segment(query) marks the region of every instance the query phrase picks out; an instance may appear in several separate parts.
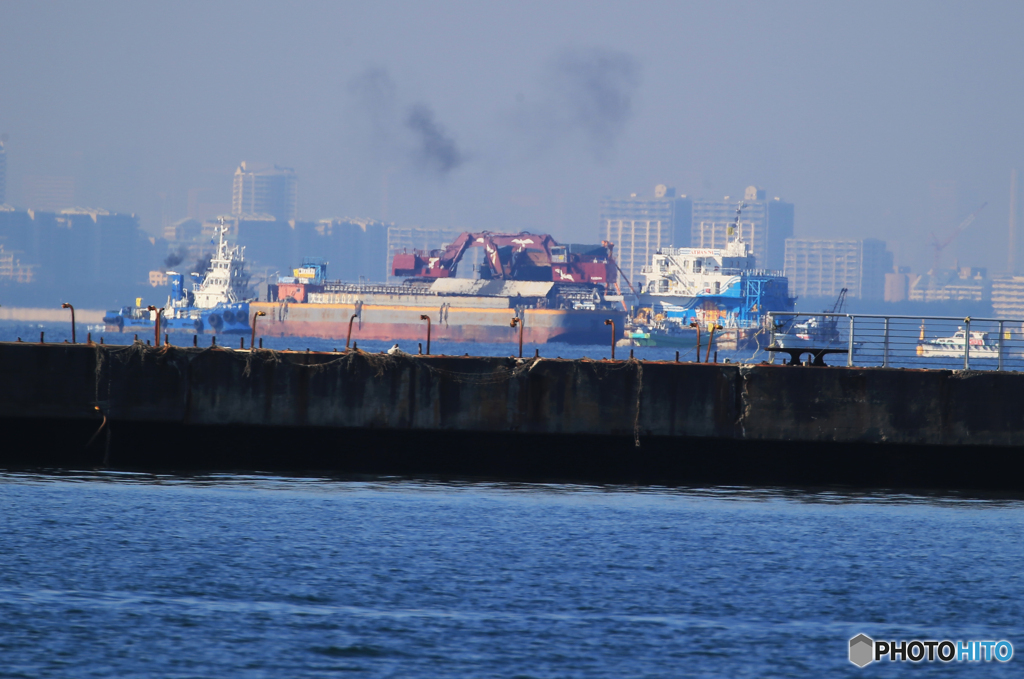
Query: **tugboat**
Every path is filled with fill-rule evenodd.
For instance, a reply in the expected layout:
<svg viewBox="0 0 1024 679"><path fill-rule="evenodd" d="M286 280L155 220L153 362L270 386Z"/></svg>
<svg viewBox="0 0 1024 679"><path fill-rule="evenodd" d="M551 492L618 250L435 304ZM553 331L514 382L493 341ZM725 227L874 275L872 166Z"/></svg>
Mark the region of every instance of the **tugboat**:
<svg viewBox="0 0 1024 679"><path fill-rule="evenodd" d="M185 274L172 271L167 272L170 294L164 308L142 307L140 298L134 307L127 306L108 312L103 319L109 331L153 330L159 313L161 329L168 332L181 331L203 334L208 328L213 334L242 334L250 332L249 317L249 302L255 299L249 286L250 277L245 268L243 247L230 245L225 237L228 228L222 218L216 232L220 242L205 274L191 273L192 290L185 289Z"/></svg>

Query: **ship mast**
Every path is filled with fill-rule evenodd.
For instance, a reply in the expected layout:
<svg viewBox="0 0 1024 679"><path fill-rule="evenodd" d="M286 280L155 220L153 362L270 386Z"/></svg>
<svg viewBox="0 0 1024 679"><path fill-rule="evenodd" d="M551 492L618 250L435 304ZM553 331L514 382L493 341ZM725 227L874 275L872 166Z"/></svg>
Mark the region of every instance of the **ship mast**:
<svg viewBox="0 0 1024 679"><path fill-rule="evenodd" d="M746 205L744 201L740 201L737 205L734 222L727 229L727 245L731 242L730 239L735 235L735 241L742 241L741 233L739 227L739 223L742 210Z"/></svg>

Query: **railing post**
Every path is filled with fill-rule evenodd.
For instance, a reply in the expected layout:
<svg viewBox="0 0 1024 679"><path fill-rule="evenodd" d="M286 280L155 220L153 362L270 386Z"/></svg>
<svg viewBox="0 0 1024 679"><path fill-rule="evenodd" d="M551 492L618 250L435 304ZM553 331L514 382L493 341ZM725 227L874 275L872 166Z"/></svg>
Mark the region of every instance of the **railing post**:
<svg viewBox="0 0 1024 679"><path fill-rule="evenodd" d="M855 332L854 328L855 320L854 316L850 314L849 319L848 355L848 361L847 366L852 368L853 364L854 340Z"/></svg>
<svg viewBox="0 0 1024 679"><path fill-rule="evenodd" d="M883 353L883 367L888 369L889 365L888 357L889 355L889 323L890 319L887 316L884 320L884 330Z"/></svg>
<svg viewBox="0 0 1024 679"><path fill-rule="evenodd" d="M998 326L998 332L999 336L998 343L998 354L997 371L1003 371L1003 359L1004 337L1004 321L1000 320Z"/></svg>
<svg viewBox="0 0 1024 679"><path fill-rule="evenodd" d="M964 370L969 370L970 338L970 317L966 317L964 321L965 325L965 338L964 361Z"/></svg>

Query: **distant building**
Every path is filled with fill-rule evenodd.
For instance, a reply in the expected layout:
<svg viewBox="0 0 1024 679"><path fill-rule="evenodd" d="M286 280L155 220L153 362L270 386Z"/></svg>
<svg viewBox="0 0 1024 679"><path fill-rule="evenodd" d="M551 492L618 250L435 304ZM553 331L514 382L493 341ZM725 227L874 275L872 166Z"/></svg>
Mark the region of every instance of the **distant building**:
<svg viewBox="0 0 1024 679"><path fill-rule="evenodd" d="M232 196L232 215L241 218L250 219L255 216L268 215L281 222L285 222L296 219L297 211L297 182L294 170L276 165L257 165L243 161L236 170L234 176Z"/></svg>
<svg viewBox="0 0 1024 679"><path fill-rule="evenodd" d="M994 277L991 282L991 302L994 315L999 318L1005 318L1024 319L1024 276L1014 275Z"/></svg>
<svg viewBox="0 0 1024 679"><path fill-rule="evenodd" d="M629 198L615 199L607 198L599 201L600 218L599 239L613 242L616 262L632 284L638 285L642 268L651 263L651 258L660 247L689 247L693 202L685 196L677 196L674 188L659 184L655 189L653 198L641 198L633 193Z"/></svg>
<svg viewBox="0 0 1024 679"><path fill-rule="evenodd" d="M407 227L392 225L387 226L386 254L384 258L385 274L389 275L391 268L391 261L395 253L410 252L417 250L429 252L431 250L440 249L452 243L465 229Z"/></svg>
<svg viewBox="0 0 1024 679"><path fill-rule="evenodd" d="M29 176L24 179L24 199L27 207L40 212L56 212L66 209L72 209L75 205L75 194L76 182L73 176Z"/></svg>
<svg viewBox="0 0 1024 679"><path fill-rule="evenodd" d="M897 271L885 274L884 302L901 302L909 299L909 287L911 275L909 267L899 267Z"/></svg>
<svg viewBox="0 0 1024 679"><path fill-rule="evenodd" d="M969 267L961 267L956 269L942 270L938 272L912 276L909 284L908 299L914 302L988 302L991 298L992 285L985 268Z"/></svg>
<svg viewBox="0 0 1024 679"><path fill-rule="evenodd" d="M228 235L245 247L244 256L250 262L253 273L259 276L291 275L291 270L299 265L304 258L316 257L328 262L328 277L332 279L380 281L386 280L387 239L388 225L375 220L340 218L311 221L290 220L282 222L267 215L251 215L250 218L231 218L225 221L229 227ZM216 221L203 224L203 232L212 234Z"/></svg>
<svg viewBox="0 0 1024 679"><path fill-rule="evenodd" d="M344 218L346 219L323 219L316 222L316 232L323 244L322 254L314 253L325 258L329 262L328 273L330 278L353 281L382 282L387 280L390 261L388 246L390 225L374 220Z"/></svg>
<svg viewBox="0 0 1024 679"><path fill-rule="evenodd" d="M784 272L789 281L790 293L799 297L835 297L845 287L850 297L872 300L884 299L885 283L885 274L893 270L893 254L886 250L885 242L877 239L851 240L790 239L785 240Z"/></svg>
<svg viewBox="0 0 1024 679"><path fill-rule="evenodd" d="M11 262L12 268L25 261L32 270L32 285L8 294L11 305L47 306L69 301L82 308L114 308L119 304L127 304L148 289L148 272L160 265L162 257L155 244L140 228L136 215L112 213L104 210L74 208L55 213L32 210L0 209L0 239L7 254L16 253L18 259Z"/></svg>
<svg viewBox="0 0 1024 679"><path fill-rule="evenodd" d="M17 257L13 253L5 251L4 245L0 242L0 281L16 283L32 283L34 279L33 265L23 265Z"/></svg>
<svg viewBox="0 0 1024 679"><path fill-rule="evenodd" d="M745 190L739 222L739 235L748 243L759 267L771 270L782 270L784 266L786 240L792 237L794 226L794 206L777 198L767 200L763 189L751 186ZM735 223L737 208L741 201L726 197L721 200L693 200L690 241L690 247L722 248L726 245L729 227Z"/></svg>
<svg viewBox="0 0 1024 679"><path fill-rule="evenodd" d="M163 234L163 238L172 243L190 242L199 238L202 232L202 223L196 219L188 218L184 218L164 227Z"/></svg>
<svg viewBox="0 0 1024 679"><path fill-rule="evenodd" d="M0 205L6 204L6 169L7 163L5 145L2 139L0 142Z"/></svg>

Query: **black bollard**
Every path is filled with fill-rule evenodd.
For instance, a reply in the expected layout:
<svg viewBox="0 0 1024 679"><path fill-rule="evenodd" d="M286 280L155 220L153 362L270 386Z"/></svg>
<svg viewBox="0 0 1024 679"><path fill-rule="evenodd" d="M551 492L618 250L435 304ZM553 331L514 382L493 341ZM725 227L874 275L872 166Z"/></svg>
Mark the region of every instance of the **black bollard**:
<svg viewBox="0 0 1024 679"><path fill-rule="evenodd" d="M197 335L194 335L193 338L193 346L196 347L197 347Z"/></svg>

